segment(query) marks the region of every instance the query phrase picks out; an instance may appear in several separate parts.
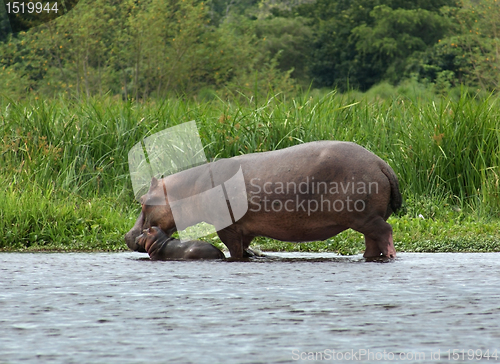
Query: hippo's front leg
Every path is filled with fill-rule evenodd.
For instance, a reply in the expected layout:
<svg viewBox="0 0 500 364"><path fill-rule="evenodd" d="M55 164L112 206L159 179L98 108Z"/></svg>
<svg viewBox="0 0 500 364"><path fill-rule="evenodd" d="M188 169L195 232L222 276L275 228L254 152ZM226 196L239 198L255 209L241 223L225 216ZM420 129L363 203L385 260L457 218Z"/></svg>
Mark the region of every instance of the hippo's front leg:
<svg viewBox="0 0 500 364"><path fill-rule="evenodd" d="M244 255L243 236L238 232L231 226L227 227L227 228L219 230L217 233L219 237L229 250L232 259L241 259L245 257Z"/></svg>

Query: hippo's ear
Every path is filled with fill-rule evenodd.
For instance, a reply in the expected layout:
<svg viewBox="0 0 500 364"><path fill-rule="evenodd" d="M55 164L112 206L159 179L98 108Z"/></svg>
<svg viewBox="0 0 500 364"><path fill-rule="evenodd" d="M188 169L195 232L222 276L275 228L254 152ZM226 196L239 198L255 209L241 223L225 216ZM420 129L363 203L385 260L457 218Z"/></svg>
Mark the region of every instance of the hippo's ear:
<svg viewBox="0 0 500 364"><path fill-rule="evenodd" d="M158 185L158 179L157 179L154 177L153 176L151 182L150 186L150 190L155 189Z"/></svg>

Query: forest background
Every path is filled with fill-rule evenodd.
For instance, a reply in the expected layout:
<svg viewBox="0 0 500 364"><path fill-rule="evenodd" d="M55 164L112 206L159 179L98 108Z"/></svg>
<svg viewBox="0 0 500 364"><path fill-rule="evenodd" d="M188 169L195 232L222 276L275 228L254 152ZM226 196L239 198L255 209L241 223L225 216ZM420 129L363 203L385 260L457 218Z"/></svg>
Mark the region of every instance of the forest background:
<svg viewBox="0 0 500 364"><path fill-rule="evenodd" d="M343 0L140 0L130 1L80 0L75 8L60 18L24 32L9 34L5 17L0 19L0 202L0 250L124 250L123 234L132 226L138 212L128 174L127 152L141 139L178 123L196 119L208 158L230 157L238 154L271 150L313 140L331 139L356 141L386 160L398 174L405 202L403 210L389 221L395 229L396 249L408 251L500 251L500 110L497 93L500 82L500 2L496 0L453 1ZM307 244L288 244L260 238L256 243L265 250L326 250L349 254L363 250L362 236L351 230L327 241ZM207 238L216 245L221 243L214 236Z"/></svg>
<svg viewBox="0 0 500 364"><path fill-rule="evenodd" d="M414 1L386 0L209 0L204 2L197 0L80 0L75 8L62 17L27 32L7 36L5 24L0 26L4 34L0 39L0 90L14 99L25 97L28 92L45 97L56 95L63 91L71 95L120 95L125 99L142 99L182 95L204 99L220 94L242 92L246 95L271 88L281 92L290 92L297 88L336 88L341 91L356 89L363 91L382 81L398 84L405 80L414 80L433 87L441 93L452 87L463 85L486 91L498 90L500 79L500 5L498 0L420 0Z"/></svg>

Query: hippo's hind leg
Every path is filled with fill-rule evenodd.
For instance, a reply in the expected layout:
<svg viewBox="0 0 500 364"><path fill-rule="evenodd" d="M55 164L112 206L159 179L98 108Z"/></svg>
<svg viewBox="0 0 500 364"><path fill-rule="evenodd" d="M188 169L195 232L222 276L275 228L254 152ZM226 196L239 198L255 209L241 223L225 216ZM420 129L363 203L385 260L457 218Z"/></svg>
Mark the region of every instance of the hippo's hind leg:
<svg viewBox="0 0 500 364"><path fill-rule="evenodd" d="M364 255L365 258L379 257L381 255L390 258L396 258L396 253L393 242L392 231L392 227L381 217L377 217L364 226L360 232L364 234L366 249Z"/></svg>
<svg viewBox="0 0 500 364"><path fill-rule="evenodd" d="M244 250L242 242L242 238L241 234L240 234L230 227L219 230L217 233L219 237L229 250L231 257L235 259L239 259L243 258L244 254Z"/></svg>

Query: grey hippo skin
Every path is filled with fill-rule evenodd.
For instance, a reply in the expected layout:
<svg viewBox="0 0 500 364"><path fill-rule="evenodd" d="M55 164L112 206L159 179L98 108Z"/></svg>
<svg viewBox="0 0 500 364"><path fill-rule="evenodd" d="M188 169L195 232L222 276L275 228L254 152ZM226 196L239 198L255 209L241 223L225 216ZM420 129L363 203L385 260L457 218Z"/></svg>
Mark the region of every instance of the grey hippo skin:
<svg viewBox="0 0 500 364"><path fill-rule="evenodd" d="M263 236L283 241L298 242L325 240L349 228L364 234L366 248L363 257L370 258L382 256L392 258L396 256L392 235L392 228L386 221L391 214L401 207L402 203L398 180L392 168L379 157L355 143L336 141L318 141L269 152L249 154L221 160L189 169L158 180L153 178L148 193L141 197L142 211L134 226L124 237L130 250L145 251L135 242L143 230L156 225L170 237L177 229L170 206L172 202L207 191L207 180L212 181L212 186L221 185L237 173L240 168L243 174L246 191L247 212L240 219L218 232L220 239L228 248L232 258L243 258L254 236ZM205 205L189 206L190 211L209 211L201 218L197 212L187 226L203 221L210 223L214 218L205 200Z"/></svg>
<svg viewBox="0 0 500 364"><path fill-rule="evenodd" d="M225 255L216 247L206 242L200 241L193 241L181 242L180 240L169 237L160 229L154 225L142 233L137 240L137 244L143 248L149 255L151 260L163 260L186 259L225 259Z"/></svg>

